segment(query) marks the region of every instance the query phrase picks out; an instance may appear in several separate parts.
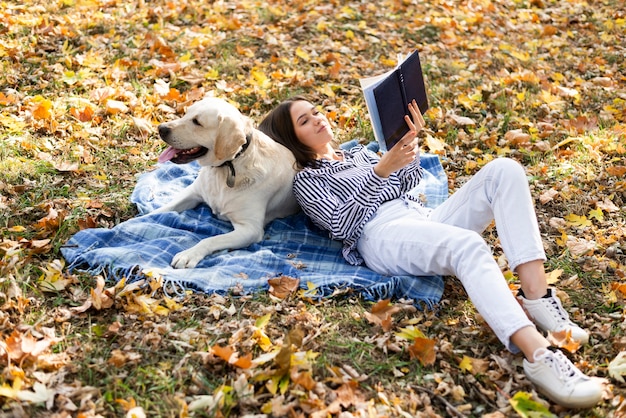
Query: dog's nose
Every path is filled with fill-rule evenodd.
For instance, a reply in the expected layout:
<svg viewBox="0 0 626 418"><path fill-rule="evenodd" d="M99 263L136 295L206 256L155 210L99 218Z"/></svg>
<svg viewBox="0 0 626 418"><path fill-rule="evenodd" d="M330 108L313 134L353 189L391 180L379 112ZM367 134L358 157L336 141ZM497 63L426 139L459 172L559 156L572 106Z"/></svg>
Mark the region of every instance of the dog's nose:
<svg viewBox="0 0 626 418"><path fill-rule="evenodd" d="M159 124L158 130L159 134L162 139L166 140L170 134L171 130L171 129L163 124L161 124L160 126Z"/></svg>

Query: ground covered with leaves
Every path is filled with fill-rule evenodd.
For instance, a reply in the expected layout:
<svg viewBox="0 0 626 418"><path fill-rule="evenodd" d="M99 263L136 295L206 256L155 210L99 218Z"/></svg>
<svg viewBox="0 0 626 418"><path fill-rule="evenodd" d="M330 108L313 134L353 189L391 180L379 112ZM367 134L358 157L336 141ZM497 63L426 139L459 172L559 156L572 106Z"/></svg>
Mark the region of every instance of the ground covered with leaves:
<svg viewBox="0 0 626 418"><path fill-rule="evenodd" d="M44 0L0 1L0 209L1 217L0 268L0 417L215 416L407 417L412 416L626 416L626 357L625 316L626 106L626 11L622 0L503 0L357 1ZM418 48L422 57L431 106L422 140L424 150L440 154L453 191L489 160L505 155L521 162L527 170L548 256L547 269L572 317L591 332L591 343L580 348L563 336L552 336L585 373L606 381L604 401L589 411L568 411L545 401L524 378L520 358L507 352L476 313L456 279L448 278L443 300L435 311L417 311L410 300L370 303L347 291L323 301L310 300L297 290L281 287L242 297L191 294L176 301L165 296L156 277L129 284L68 272L58 249L80 228L110 227L137 215L128 198L138 174L153 168L163 144L154 132L157 124L180 116L188 104L208 94L230 99L257 122L278 101L297 92L312 95L333 122L339 138L373 138L358 79L391 70L398 54ZM485 234L514 292L515 277L507 268L494 229Z"/></svg>

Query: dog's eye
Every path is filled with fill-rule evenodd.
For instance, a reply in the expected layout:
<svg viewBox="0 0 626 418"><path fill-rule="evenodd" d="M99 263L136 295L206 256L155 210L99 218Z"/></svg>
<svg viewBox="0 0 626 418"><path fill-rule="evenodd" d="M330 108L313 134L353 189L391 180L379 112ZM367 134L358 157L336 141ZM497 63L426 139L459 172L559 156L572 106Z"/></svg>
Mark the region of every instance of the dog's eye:
<svg viewBox="0 0 626 418"><path fill-rule="evenodd" d="M192 121L194 125L198 126L202 126L198 119L197 118L193 118Z"/></svg>

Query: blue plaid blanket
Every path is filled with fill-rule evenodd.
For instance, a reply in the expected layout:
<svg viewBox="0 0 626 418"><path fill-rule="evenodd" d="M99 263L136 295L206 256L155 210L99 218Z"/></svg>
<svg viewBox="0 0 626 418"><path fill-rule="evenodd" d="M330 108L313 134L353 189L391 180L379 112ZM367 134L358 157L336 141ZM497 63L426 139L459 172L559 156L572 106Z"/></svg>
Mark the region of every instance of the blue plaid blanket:
<svg viewBox="0 0 626 418"><path fill-rule="evenodd" d="M341 256L341 243L328 238L328 234L319 230L302 212L267 224L264 240L243 249L219 252L207 257L192 269L172 269L169 264L175 254L194 245L203 238L232 230L231 223L215 218L206 204L179 214L173 212L154 214L149 213L170 199L172 195L193 182L200 167L194 163L179 165L168 162L140 176L131 197L141 214L110 229L97 228L78 231L61 249L69 269L94 274L103 274L116 281L125 278L130 282L149 274L162 276L165 290L179 294L187 290L225 294L237 290L241 295L269 288L268 279L284 275L299 279L301 286L310 298L321 298L346 289L359 292L368 300L395 298L413 299L417 305L424 303L430 308L440 300L443 290L442 277L382 276L363 266L350 266ZM422 165L427 171L426 177L415 192L425 194L428 206L437 206L447 197L447 179L437 156L426 154L421 156ZM356 143L350 142L341 146L350 147ZM367 146L376 151L376 143Z"/></svg>

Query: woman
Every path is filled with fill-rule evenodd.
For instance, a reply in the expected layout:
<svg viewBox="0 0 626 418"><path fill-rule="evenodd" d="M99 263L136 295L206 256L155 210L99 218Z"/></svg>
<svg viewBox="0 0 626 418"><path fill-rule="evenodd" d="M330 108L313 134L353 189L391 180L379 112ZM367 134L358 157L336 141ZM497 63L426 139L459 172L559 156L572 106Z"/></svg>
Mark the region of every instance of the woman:
<svg viewBox="0 0 626 418"><path fill-rule="evenodd" d="M602 385L582 374L560 351L554 349L529 319L528 314L543 331L570 330L573 338L584 344L588 341L588 333L570 321L553 289L547 286L543 264L545 257L527 180L523 168L514 160L503 158L490 162L462 187L435 209L425 208L408 192L418 184L422 175L417 134L425 124L415 101L410 104L405 119L410 130L392 149L380 156L361 146L345 151L335 148L333 133L326 117L306 98L298 96L281 103L261 122L259 129L292 151L299 169L293 184L294 193L304 212L319 226L329 232L332 238L343 241L343 256L351 264L364 263L379 274L400 275L432 275L455 276L460 280L477 310L509 350L524 353L523 368L529 380L550 399L563 406L575 408L591 407L601 400ZM480 235L494 219L503 248L511 267L519 276L521 288L518 298L527 315L511 292L487 244Z"/></svg>

